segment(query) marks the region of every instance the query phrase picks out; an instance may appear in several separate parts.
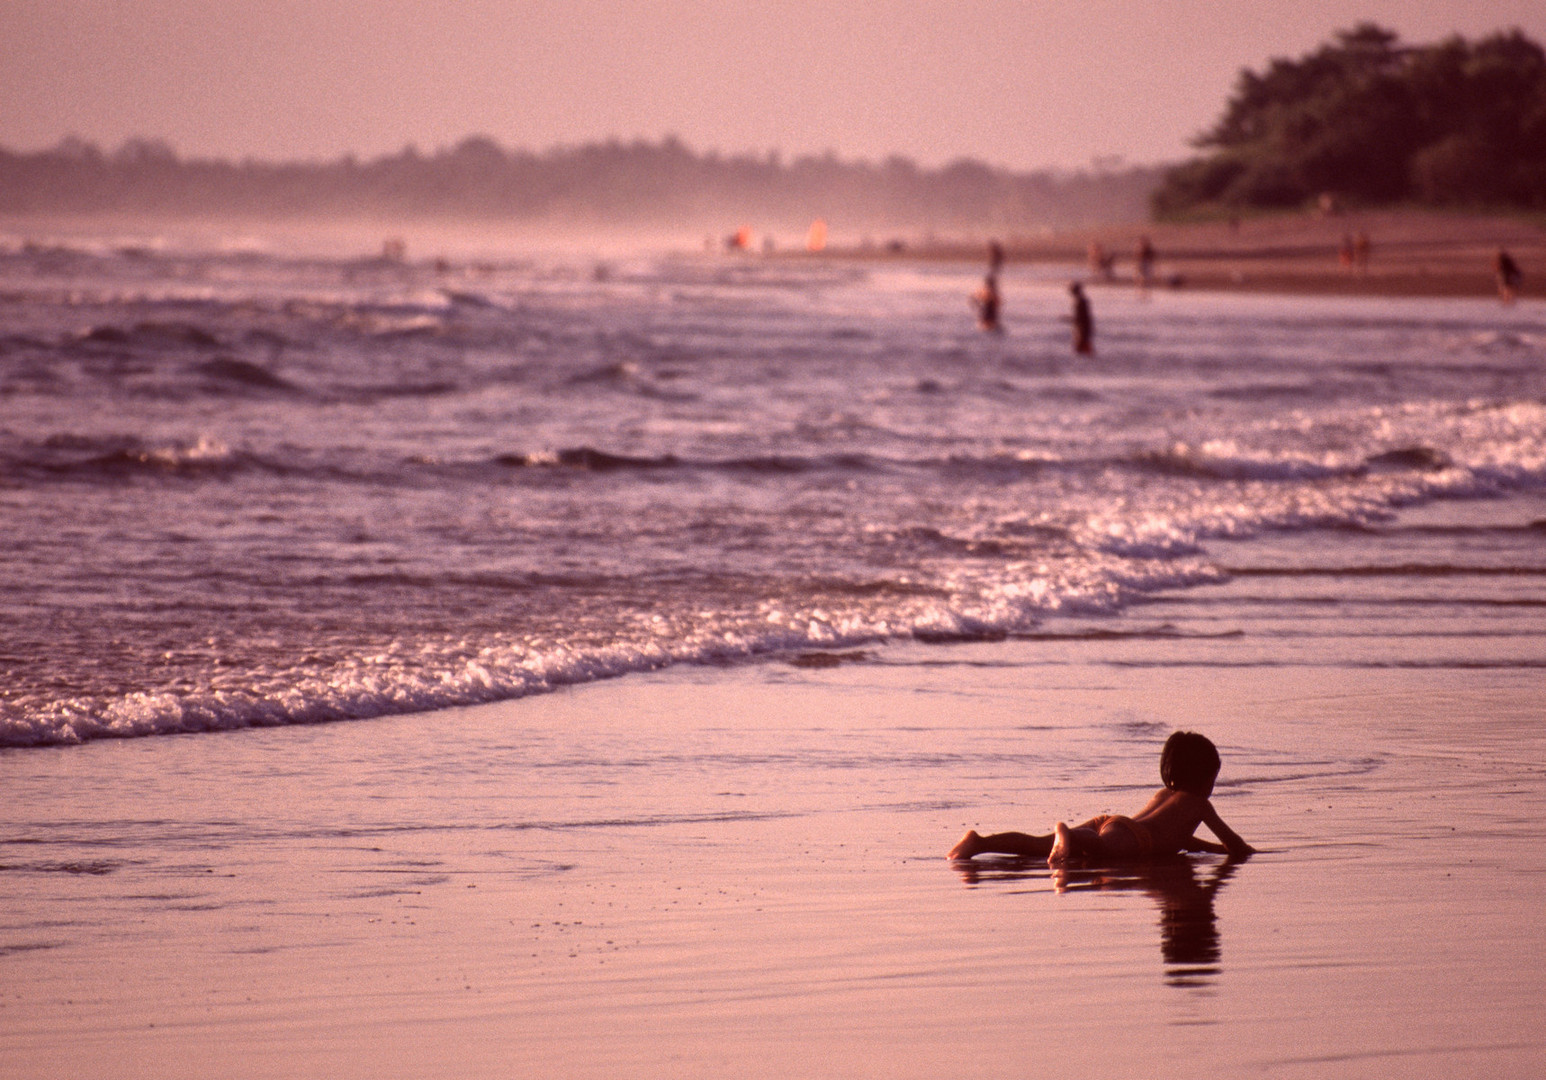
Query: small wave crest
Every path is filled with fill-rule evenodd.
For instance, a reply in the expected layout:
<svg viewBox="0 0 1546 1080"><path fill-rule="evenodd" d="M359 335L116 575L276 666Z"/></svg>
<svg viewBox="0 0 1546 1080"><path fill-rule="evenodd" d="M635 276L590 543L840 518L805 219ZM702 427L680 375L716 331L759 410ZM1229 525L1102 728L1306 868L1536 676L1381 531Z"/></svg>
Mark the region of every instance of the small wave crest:
<svg viewBox="0 0 1546 1080"><path fill-rule="evenodd" d="M190 370L204 377L217 389L272 391L287 394L300 393L299 387L256 363L222 356L195 364Z"/></svg>
<svg viewBox="0 0 1546 1080"><path fill-rule="evenodd" d="M1230 480L1299 481L1360 475L1363 463L1343 465L1294 455L1243 452L1234 446L1211 443L1196 448L1180 443L1167 450L1139 452L1128 461L1138 469L1163 475Z"/></svg>
<svg viewBox="0 0 1546 1080"><path fill-rule="evenodd" d="M670 469L767 474L794 474L825 470L860 470L871 467L874 462L862 455L845 454L807 457L777 456L734 458L719 460L694 460L673 455L647 456L621 454L588 446L580 446L550 451L499 454L492 460L497 466L520 468L563 468L595 472Z"/></svg>
<svg viewBox="0 0 1546 1080"><path fill-rule="evenodd" d="M46 476L58 479L90 479L138 474L153 475L160 474L197 475L227 472L244 467L249 461L218 439L204 434L191 441L148 442L133 436L91 436L57 435L38 442L18 445L0 451L6 471L14 475Z"/></svg>
<svg viewBox="0 0 1546 1080"><path fill-rule="evenodd" d="M669 455L658 457L645 457L616 454L585 446L551 451L504 454L494 457L495 464L512 467L564 467L581 470L602 472L632 469L648 469L669 468L678 465L678 459Z"/></svg>
<svg viewBox="0 0 1546 1080"><path fill-rule="evenodd" d="M145 320L126 326L105 324L89 327L76 336L76 342L86 345L104 345L128 347L154 351L175 350L209 351L224 348L224 343L211 331L197 324L186 322Z"/></svg>

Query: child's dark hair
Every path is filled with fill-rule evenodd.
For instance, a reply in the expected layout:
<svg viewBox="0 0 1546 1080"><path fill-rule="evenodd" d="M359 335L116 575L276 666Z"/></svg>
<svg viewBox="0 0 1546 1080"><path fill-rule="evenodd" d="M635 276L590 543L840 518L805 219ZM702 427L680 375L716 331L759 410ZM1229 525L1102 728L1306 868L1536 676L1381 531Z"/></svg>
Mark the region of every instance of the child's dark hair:
<svg viewBox="0 0 1546 1080"><path fill-rule="evenodd" d="M1162 751L1160 769L1163 783L1167 788L1207 796L1221 768L1221 760L1215 745L1203 735L1191 732L1177 731L1170 736Z"/></svg>

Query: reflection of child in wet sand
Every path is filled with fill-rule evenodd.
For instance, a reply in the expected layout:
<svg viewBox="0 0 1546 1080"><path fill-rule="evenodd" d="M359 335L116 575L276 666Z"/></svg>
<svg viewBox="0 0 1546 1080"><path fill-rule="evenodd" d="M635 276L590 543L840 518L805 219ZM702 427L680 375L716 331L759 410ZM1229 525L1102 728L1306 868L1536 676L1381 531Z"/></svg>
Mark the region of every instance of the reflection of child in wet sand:
<svg viewBox="0 0 1546 1080"><path fill-rule="evenodd" d="M1161 755L1160 769L1164 786L1134 816L1100 815L1072 828L1059 821L1052 835L1036 836L1013 832L982 836L970 830L949 853L951 859L967 859L986 852L1048 858L1048 865L1057 866L1079 858L1114 861L1126 861L1171 855L1183 851L1211 852L1244 859L1255 851L1223 822L1209 801L1220 767L1220 756L1211 741L1197 733L1175 732L1167 741ZM1196 838L1193 833L1204 823L1221 842L1217 844Z"/></svg>

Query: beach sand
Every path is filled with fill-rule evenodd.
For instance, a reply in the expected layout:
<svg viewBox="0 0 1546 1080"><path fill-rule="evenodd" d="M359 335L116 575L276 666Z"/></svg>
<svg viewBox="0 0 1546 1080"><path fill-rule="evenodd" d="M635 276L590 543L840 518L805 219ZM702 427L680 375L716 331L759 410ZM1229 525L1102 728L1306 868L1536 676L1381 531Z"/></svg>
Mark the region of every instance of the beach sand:
<svg viewBox="0 0 1546 1080"><path fill-rule="evenodd" d="M1134 287L1137 240L1148 235L1155 250L1154 287L1298 294L1368 296L1490 297L1498 295L1492 259L1501 247L1508 250L1524 271L1519 298L1546 298L1546 228L1539 221L1499 216L1382 210L1324 214L1277 214L1214 222L1134 224L1073 229L1040 236L1011 236L1004 239L1009 264L1060 269L1102 287ZM986 241L906 243L898 249L832 249L823 257L910 260L985 261ZM1344 266L1340 252L1346 241L1363 233L1369 239L1367 262ZM1087 260L1093 243L1115 258L1111 281L1091 272Z"/></svg>
<svg viewBox="0 0 1546 1080"><path fill-rule="evenodd" d="M1219 545L1214 556L1238 571L1229 582L1161 597L1118 618L1051 620L1040 637L953 645L898 644L847 655L728 668L679 668L486 707L370 721L0 752L6 819L0 827L0 1077L519 1077L1532 1076L1546 1066L1545 819L1546 573L1422 573L1424 555L1352 534ZM988 858L954 866L942 856L965 829L1048 829L1054 821L1135 808L1156 785L1159 746L1177 726L1209 733L1224 754L1217 809L1261 854L1239 865L1209 855L1133 871L1053 873L1033 862ZM1546 505L1516 500L1414 508L1407 520L1486 515L1526 529ZM1389 564L1390 575L1338 576L1346 560Z"/></svg>

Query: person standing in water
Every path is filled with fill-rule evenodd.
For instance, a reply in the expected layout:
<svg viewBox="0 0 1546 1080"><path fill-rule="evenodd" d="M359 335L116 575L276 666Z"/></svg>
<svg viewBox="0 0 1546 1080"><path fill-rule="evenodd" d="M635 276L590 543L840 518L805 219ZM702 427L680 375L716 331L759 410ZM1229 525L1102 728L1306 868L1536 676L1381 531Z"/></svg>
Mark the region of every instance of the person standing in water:
<svg viewBox="0 0 1546 1080"><path fill-rule="evenodd" d="M977 310L979 325L986 332L1001 332L1002 328L999 317L1001 301L997 280L997 276L1004 260L1004 252L1002 247L996 240L989 243L989 267L982 286L971 298Z"/></svg>
<svg viewBox="0 0 1546 1080"><path fill-rule="evenodd" d="M1077 355L1093 355L1093 335L1094 331L1092 309L1080 283L1076 282L1070 284L1069 291L1073 299L1071 316L1073 350Z"/></svg>
<svg viewBox="0 0 1546 1080"><path fill-rule="evenodd" d="M996 277L992 272L985 277L982 287L974 293L972 298L977 310L979 326L986 332L1001 332L1002 328L999 320L1000 298Z"/></svg>

